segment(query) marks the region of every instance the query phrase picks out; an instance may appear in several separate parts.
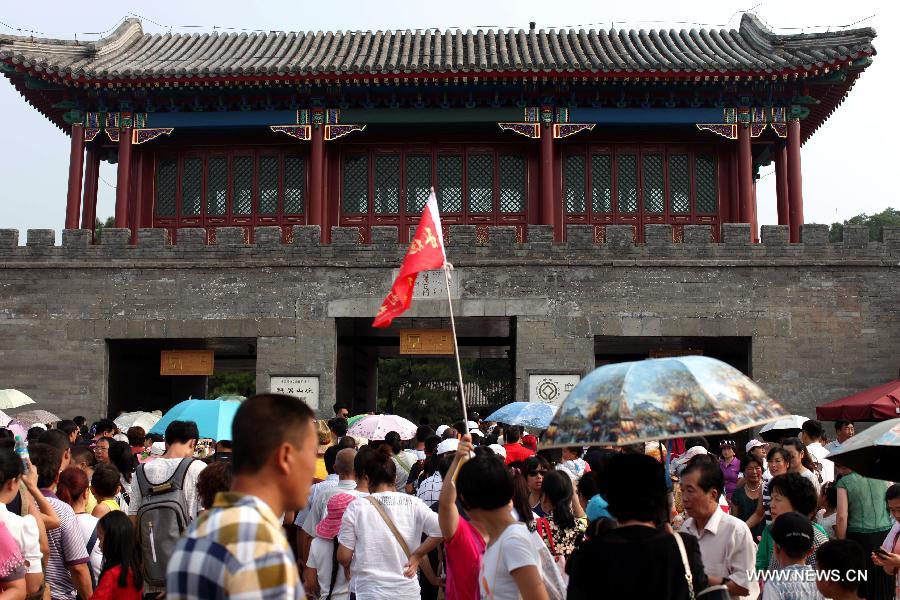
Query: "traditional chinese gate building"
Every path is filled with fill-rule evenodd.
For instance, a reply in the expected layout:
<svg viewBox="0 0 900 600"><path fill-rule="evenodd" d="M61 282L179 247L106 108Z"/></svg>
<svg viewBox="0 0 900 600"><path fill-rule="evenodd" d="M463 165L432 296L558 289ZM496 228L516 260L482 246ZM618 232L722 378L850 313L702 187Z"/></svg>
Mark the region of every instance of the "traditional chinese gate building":
<svg viewBox="0 0 900 600"><path fill-rule="evenodd" d="M116 227L165 227L174 241L178 227L242 226L249 242L255 225L281 225L286 241L294 224L319 225L325 242L333 225L356 226L366 242L372 225L397 225L400 242L406 240L430 188L435 187L445 223L475 225L480 238L491 225L513 225L521 242L528 224L552 224L556 241L564 240L566 224L591 224L599 241L607 224L633 224L635 239L641 242L645 224L670 223L678 241L686 224L710 224L716 240L722 223L750 223L757 238L755 182L761 165L776 162L779 224L790 225L791 241L797 241L803 220L801 146L837 107L874 55L871 29L809 35L775 36L752 14L744 14L739 30L611 30L427 31L172 35L145 35L138 20L129 20L97 43L4 37L0 47L3 71L26 99L72 138L65 228L93 227L99 160L117 161Z"/></svg>
<svg viewBox="0 0 900 600"><path fill-rule="evenodd" d="M110 325L63 325L78 372L62 378L80 381L76 398L105 398L113 393L94 384L116 360L98 363L85 355L130 339L182 340L172 348L194 347L188 340L237 339L236 356L256 355L258 389L268 389L270 376L321 376L323 403L352 395L369 380L347 384L336 375L372 361L366 318L375 311L430 189L435 187L449 245L460 247L462 317L487 320L465 324L482 352L515 359L516 398L524 398L529 374L582 373L605 361L688 348L727 356L736 346L746 347L734 362L785 395L801 389L789 373L815 374L821 357L796 367L798 333L772 311L805 295L788 291L775 303L759 304L738 283L745 272L734 266L734 251L760 267L750 288L759 292L803 280L805 261L820 257L821 228L804 224L801 147L836 109L875 55L871 28L798 35L776 35L750 13L733 30L519 30L268 33L146 34L133 18L97 42L0 36L0 69L27 101L72 138L62 247L41 255L53 232L31 232L25 249L18 247L18 232L0 235L0 270L30 263L54 270L56 251L88 291L109 286L104 270L83 270L89 258L143 286L139 302L129 287L123 300L71 300L79 308L26 317L50 328L14 338L39 345L57 334L58 316ZM220 304L229 296L216 282L236 268L256 293L301 285L289 269L273 284L266 276L298 259L308 280L293 304ZM835 383L801 390L798 411L816 394L837 397L881 380L884 363L870 358L831 370ZM616 264L605 271L588 254L621 251L654 260L660 256L680 256L706 287L685 299L675 293L687 285L674 265ZM105 160L117 163L115 227L94 238L99 163ZM759 228L755 189L760 167L775 162L778 226ZM836 309L810 319L812 349L828 339L821 318L878 318L863 311ZM163 292L172 273L152 271L168 264L185 289L207 282L174 304ZM864 248L855 236L847 243L886 269L891 245ZM442 320L445 308L426 298L409 316ZM797 262L788 278L769 253L774 244ZM860 294L831 290L835 306ZM8 304L36 305L11 291ZM613 304L590 306L624 290ZM637 346L618 338L640 336ZM177 262L187 255L203 263Z"/></svg>

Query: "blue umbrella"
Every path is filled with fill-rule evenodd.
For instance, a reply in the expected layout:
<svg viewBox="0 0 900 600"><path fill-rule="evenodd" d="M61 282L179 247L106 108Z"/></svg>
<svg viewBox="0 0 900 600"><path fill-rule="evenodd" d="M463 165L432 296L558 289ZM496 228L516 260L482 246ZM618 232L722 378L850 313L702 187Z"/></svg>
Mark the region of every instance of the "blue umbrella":
<svg viewBox="0 0 900 600"><path fill-rule="evenodd" d="M169 410L151 429L150 433L164 434L167 427L172 421L192 421L197 424L201 438L209 438L215 440L232 440L232 424L235 414L241 403L233 400L222 400L190 399L181 402Z"/></svg>
<svg viewBox="0 0 900 600"><path fill-rule="evenodd" d="M543 429L548 427L557 410L555 406L541 403L523 402L512 402L502 407L491 414L485 420L511 425L519 425L532 428Z"/></svg>

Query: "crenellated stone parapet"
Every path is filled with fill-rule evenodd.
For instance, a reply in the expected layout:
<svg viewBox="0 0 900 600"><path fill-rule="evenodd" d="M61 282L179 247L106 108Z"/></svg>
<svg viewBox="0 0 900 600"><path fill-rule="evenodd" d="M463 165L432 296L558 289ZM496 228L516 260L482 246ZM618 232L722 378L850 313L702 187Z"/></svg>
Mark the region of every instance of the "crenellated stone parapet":
<svg viewBox="0 0 900 600"><path fill-rule="evenodd" d="M675 243L671 224L647 224L644 233L645 243L635 244L632 225L608 225L599 244L590 225L568 225L565 243L554 244L552 226L528 225L525 242L517 242L514 227L489 227L487 242L477 237L474 225L449 225L447 244L448 259L459 265L495 262L580 264L606 260L691 262L716 260L761 263L829 264L846 262L896 265L900 252L900 227L884 227L880 241L870 243L866 226L845 226L842 242L829 243L827 225L806 224L801 227L801 243L789 243L788 226L768 225L761 227L761 244L752 244L748 224L722 224L721 242L713 242L710 226L685 225L681 242ZM204 262L247 260L257 263L284 263L303 262L385 266L398 263L407 248L399 243L396 226L373 227L367 244L356 227L332 227L330 244L321 244L319 226L294 226L290 243L284 243L280 227L255 227L252 238L240 227L217 228L211 236L205 228L179 228L172 244L165 229L139 229L135 245L128 229L104 228L99 244L90 244L90 233L85 230L63 230L60 245L56 245L56 231L43 229L28 230L23 241L19 231L0 228L0 263L34 264L68 262L77 267L82 262L153 262L185 261Z"/></svg>

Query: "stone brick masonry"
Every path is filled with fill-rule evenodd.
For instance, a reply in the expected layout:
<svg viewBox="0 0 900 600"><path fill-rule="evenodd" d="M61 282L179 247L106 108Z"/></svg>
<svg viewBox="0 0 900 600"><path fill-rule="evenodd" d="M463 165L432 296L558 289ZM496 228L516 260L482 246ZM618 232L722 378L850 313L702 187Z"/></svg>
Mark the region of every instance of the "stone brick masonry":
<svg viewBox="0 0 900 600"><path fill-rule="evenodd" d="M750 244L748 225L723 225L723 243L711 243L708 226L686 226L683 243L673 244L669 225L647 225L646 245L633 245L629 226L608 226L605 244L595 245L589 227L569 226L566 244L554 245L548 226L529 226L526 243L517 243L510 228L494 228L484 246L476 243L473 226L451 226L448 254L461 277L460 316L516 316L516 397L524 400L528 373L542 370L587 373L594 365L594 336L752 336L751 372L763 387L793 411L810 415L816 405L896 377L900 366L900 228L886 228L881 242L869 243L863 228L847 227L843 243L829 244L827 226L803 225L801 244L788 244L786 226L763 226L761 244ZM374 315L404 252L393 228L374 228L370 245L357 245L355 229L334 228L332 245L319 245L318 227L296 226L291 246L279 244L278 228L256 228L253 245L244 244L241 229L218 229L215 245L206 245L202 230L181 230L176 245L167 245L164 230L140 229L137 246L130 246L127 230L104 229L101 245L89 245L89 231L64 231L58 247L53 230L29 230L23 247L16 230L0 230L0 388L15 387L41 400L42 406L66 416L81 413L92 419L107 410L107 340L126 339L251 337L257 339L257 387L267 390L270 374L320 373L322 410L327 412L335 397L336 318ZM448 316L445 300L416 300L409 316Z"/></svg>

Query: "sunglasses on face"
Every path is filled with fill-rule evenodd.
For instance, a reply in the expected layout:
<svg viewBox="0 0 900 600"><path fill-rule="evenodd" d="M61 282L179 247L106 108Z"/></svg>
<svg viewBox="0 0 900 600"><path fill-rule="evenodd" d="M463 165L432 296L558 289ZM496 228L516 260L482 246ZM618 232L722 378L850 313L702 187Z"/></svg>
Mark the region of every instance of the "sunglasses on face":
<svg viewBox="0 0 900 600"><path fill-rule="evenodd" d="M532 477L537 476L543 476L547 473L547 469L537 469L539 470L531 471L527 472L527 475Z"/></svg>

